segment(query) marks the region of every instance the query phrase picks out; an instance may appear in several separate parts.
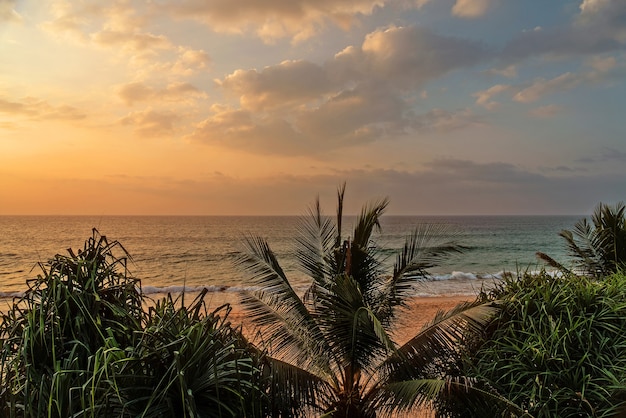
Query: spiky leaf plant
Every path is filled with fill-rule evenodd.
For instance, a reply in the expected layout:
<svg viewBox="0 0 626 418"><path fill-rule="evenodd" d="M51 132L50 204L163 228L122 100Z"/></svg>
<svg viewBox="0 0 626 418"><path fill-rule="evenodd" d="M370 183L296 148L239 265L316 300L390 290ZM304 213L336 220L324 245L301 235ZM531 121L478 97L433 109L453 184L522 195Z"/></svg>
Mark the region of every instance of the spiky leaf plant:
<svg viewBox="0 0 626 418"><path fill-rule="evenodd" d="M501 301L502 309L494 319L489 338L485 338L475 352L467 352L459 373L477 380L479 389L503 398L509 402L487 402L468 395L459 396L441 407L451 417L508 417L531 416L538 418L557 417L621 417L626 415L626 276L622 274L612 275L600 281L591 278L570 275L554 277L544 272L537 274L525 273L516 278L508 278L488 296Z"/></svg>
<svg viewBox="0 0 626 418"><path fill-rule="evenodd" d="M110 242L94 228L92 236L78 253L68 249L68 255L57 255L45 264L40 263L42 273L27 282L28 288L22 297L14 301L11 309L2 315L0 326L1 383L0 408L4 416L68 417L84 409L85 405L79 394L89 378L89 366L93 354L112 340L122 347L130 345L135 331L141 328L142 302L139 281L130 275L127 269L128 254L118 241Z"/></svg>
<svg viewBox="0 0 626 418"><path fill-rule="evenodd" d="M565 241L568 251L574 262L574 272L580 274L598 278L609 275L626 266L626 206L622 201L613 206L601 203L596 207L591 217L591 224L585 217L577 222L572 230L563 230L559 234ZM569 269L542 252L538 252L537 256L549 265L567 273L571 273Z"/></svg>
<svg viewBox="0 0 626 418"><path fill-rule="evenodd" d="M119 405L129 416L146 417L239 417L265 416L267 403L261 390L263 384L262 367L262 353L258 352L227 319L231 308L226 304L209 313L204 302L206 289L188 307L169 296L159 301L148 310L145 329L123 363L118 363L115 380L119 390Z"/></svg>
<svg viewBox="0 0 626 418"><path fill-rule="evenodd" d="M269 379L261 352L251 345L227 319L230 308L225 306L208 313L204 303L205 291L189 306L169 295L145 310L147 300L141 291L139 280L131 276L126 267L128 255L119 242L111 242L94 230L93 235L77 253L69 249L69 255L57 255L46 264L41 264L43 274L28 282L29 289L0 317L0 417L32 417L84 418L107 417L262 417L270 415L267 398Z"/></svg>
<svg viewBox="0 0 626 418"><path fill-rule="evenodd" d="M413 293L413 285L427 277L427 271L446 256L463 250L441 226L420 226L410 235L390 274L385 274L383 260L372 238L374 232L380 228L380 219L388 204L386 199L364 206L349 237L343 234L343 213L344 187L339 188L336 222L323 215L318 200L301 223L295 251L301 268L312 280L304 295L298 295L266 240L252 236L245 241L246 249L240 256L239 262L260 290L252 292L242 301L251 319L257 324L273 359L274 384L278 392L288 394L290 403L282 406L283 410L290 409L293 415L322 414L327 417L374 417L379 412L389 412L402 407L411 408L431 399L432 384L416 388L417 392L397 392L390 389L390 385L406 378L399 370L414 370L409 378L426 376L438 382L447 377L431 367L451 356L466 334L480 332L495 308L488 306L466 306L448 315L443 315L401 348L393 340L391 335L400 313Z"/></svg>

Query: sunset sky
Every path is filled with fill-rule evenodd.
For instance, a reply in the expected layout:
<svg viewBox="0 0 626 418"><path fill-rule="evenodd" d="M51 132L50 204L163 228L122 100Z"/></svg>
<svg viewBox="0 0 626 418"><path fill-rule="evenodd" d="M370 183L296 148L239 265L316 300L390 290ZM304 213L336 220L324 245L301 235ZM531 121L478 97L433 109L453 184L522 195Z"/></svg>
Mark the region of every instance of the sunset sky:
<svg viewBox="0 0 626 418"><path fill-rule="evenodd" d="M328 213L333 213L335 188L346 181L348 211L355 211L367 199L389 196L391 214L587 214L598 202L613 203L626 199L626 0L0 0L0 214L62 214L119 215L123 214L240 215L301 214L318 194Z"/></svg>

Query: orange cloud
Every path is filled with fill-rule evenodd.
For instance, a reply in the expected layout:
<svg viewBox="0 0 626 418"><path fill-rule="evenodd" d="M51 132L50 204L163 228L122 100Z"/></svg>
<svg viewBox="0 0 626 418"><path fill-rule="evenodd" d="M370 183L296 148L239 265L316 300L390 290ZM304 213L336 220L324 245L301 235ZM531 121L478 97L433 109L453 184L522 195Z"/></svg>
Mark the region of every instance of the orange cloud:
<svg viewBox="0 0 626 418"><path fill-rule="evenodd" d="M174 134L175 126L180 117L171 111L157 111L150 109L142 111L132 112L120 120L120 124L128 126L132 126L138 134L148 137L164 136Z"/></svg>
<svg viewBox="0 0 626 418"><path fill-rule="evenodd" d="M206 94L191 84L183 82L172 83L161 89L155 89L142 82L131 82L118 88L117 92L120 98L128 105L132 105L137 102L150 101L169 101L174 102L187 101L192 98L206 98Z"/></svg>
<svg viewBox="0 0 626 418"><path fill-rule="evenodd" d="M0 97L0 113L4 113L17 116L24 116L33 119L49 119L76 120L85 118L87 114L74 107L65 104L55 106L48 103L47 101L32 97L23 98L17 101Z"/></svg>
<svg viewBox="0 0 626 418"><path fill-rule="evenodd" d="M254 31L258 36L266 41L271 42L284 37L291 37L296 42L309 38L318 32L327 22L331 22L341 27L346 28L350 27L359 16L371 14L375 8L384 6L389 0L301 0L281 1L273 0L260 2L256 0L216 0L208 2L200 0L192 0L180 1L169 0L162 5L162 11L181 17L197 19L206 22L214 31L239 33L249 30Z"/></svg>

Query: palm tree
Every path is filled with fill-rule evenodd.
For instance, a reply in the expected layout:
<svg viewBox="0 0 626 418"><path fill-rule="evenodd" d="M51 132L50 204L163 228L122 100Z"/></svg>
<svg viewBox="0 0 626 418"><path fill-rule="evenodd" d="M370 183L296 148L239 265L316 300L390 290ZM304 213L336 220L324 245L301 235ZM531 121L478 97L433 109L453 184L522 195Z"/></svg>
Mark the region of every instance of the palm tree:
<svg viewBox="0 0 626 418"><path fill-rule="evenodd" d="M455 384L441 385L445 360L449 358L467 334L480 332L495 309L492 305L468 305L438 317L401 348L391 338L399 313L413 292L413 285L427 277L427 270L449 254L461 252L464 247L444 238L447 228L440 225L424 225L415 229L398 255L392 273L385 276L382 255L372 240L373 231L380 229L380 218L388 204L387 198L364 206L357 220L352 236L345 237L342 233L344 186L339 189L336 223L322 214L319 199L302 220L296 242L296 253L299 266L311 279L310 285L302 296L296 292L266 240L259 237L249 237L245 242L246 250L240 254L239 261L259 289L248 294L242 302L252 321L257 324L272 360L273 401L292 414L321 413L328 417L375 417L377 412L407 409L432 399Z"/></svg>
<svg viewBox="0 0 626 418"><path fill-rule="evenodd" d="M586 218L579 220L575 225L573 230L562 230L559 235L565 240L570 255L574 260L574 266L577 272L593 277L600 278L615 272L626 264L626 206L622 201L613 206L601 203L596 207L589 223ZM564 266L543 253L538 252L537 256L545 261L550 265L564 271L568 270Z"/></svg>

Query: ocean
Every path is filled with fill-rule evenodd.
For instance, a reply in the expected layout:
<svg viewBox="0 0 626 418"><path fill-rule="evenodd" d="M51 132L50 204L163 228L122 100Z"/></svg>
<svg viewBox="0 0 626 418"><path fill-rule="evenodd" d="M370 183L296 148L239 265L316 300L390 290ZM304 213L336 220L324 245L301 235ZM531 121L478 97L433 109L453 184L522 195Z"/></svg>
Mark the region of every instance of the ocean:
<svg viewBox="0 0 626 418"><path fill-rule="evenodd" d="M219 299L219 294L236 292L252 287L234 262L244 237L248 235L258 235L266 238L296 288L304 289L310 281L297 268L293 251L299 217L146 216L0 216L0 298L18 295L26 289L26 280L40 273L37 262L45 262L56 254L67 254L67 248L79 249L90 236L94 227L111 241L118 240L132 257L131 272L140 280L145 294L178 293L183 290L194 292L206 287ZM503 273L541 269L543 264L536 259L535 252L541 251L566 264L568 260L563 239L557 235L563 229L571 229L581 216L458 216L452 217L384 216L381 222L383 231L374 235L377 244L388 256L388 265L391 272L395 254L418 223L448 223L459 233L457 241L468 249L462 254L456 255L431 271L431 278L415 287L415 296L472 295L482 288L491 286L502 278ZM355 217L346 217L343 231L349 231Z"/></svg>

